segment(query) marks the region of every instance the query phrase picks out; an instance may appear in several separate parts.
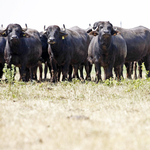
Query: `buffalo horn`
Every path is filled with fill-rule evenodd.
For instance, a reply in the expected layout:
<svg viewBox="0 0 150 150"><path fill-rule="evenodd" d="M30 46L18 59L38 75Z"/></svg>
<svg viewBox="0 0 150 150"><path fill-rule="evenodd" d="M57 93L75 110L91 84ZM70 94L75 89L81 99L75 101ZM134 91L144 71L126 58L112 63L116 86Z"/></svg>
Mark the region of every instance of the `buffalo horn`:
<svg viewBox="0 0 150 150"><path fill-rule="evenodd" d="M117 31L117 28L113 29L116 31Z"/></svg>
<svg viewBox="0 0 150 150"><path fill-rule="evenodd" d="M22 29L23 32L27 31L28 28L26 23L25 26L27 28Z"/></svg>
<svg viewBox="0 0 150 150"><path fill-rule="evenodd" d="M46 29L46 25L44 25L44 32Z"/></svg>
<svg viewBox="0 0 150 150"><path fill-rule="evenodd" d="M93 29L92 27L92 31L97 31L98 30L98 26L97 25L96 29Z"/></svg>
<svg viewBox="0 0 150 150"><path fill-rule="evenodd" d="M63 23L63 27L60 31L60 33L65 34L66 33L66 29L64 24Z"/></svg>
<svg viewBox="0 0 150 150"><path fill-rule="evenodd" d="M1 25L0 34L3 34L6 30L8 28L3 28L3 24Z"/></svg>
<svg viewBox="0 0 150 150"><path fill-rule="evenodd" d="M63 24L63 31L65 32L66 31L65 24Z"/></svg>

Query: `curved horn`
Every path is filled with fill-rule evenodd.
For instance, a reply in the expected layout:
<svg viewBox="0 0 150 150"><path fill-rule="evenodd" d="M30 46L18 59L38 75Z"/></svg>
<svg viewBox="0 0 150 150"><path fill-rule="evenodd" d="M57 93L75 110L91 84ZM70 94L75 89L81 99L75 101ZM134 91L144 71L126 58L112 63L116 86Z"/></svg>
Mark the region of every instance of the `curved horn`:
<svg viewBox="0 0 150 150"><path fill-rule="evenodd" d="M63 29L62 29L58 32L60 32L62 36L62 40L63 39L69 35L66 33L66 29L64 23L63 25Z"/></svg>
<svg viewBox="0 0 150 150"><path fill-rule="evenodd" d="M27 28L23 28L22 31L25 31L23 32L27 31L28 28L26 23L25 26Z"/></svg>
<svg viewBox="0 0 150 150"><path fill-rule="evenodd" d="M1 24L0 35L5 35L5 31L6 33L7 28L3 28L3 24L2 26Z"/></svg>
<svg viewBox="0 0 150 150"><path fill-rule="evenodd" d="M27 28L28 28L26 23L25 26Z"/></svg>
<svg viewBox="0 0 150 150"><path fill-rule="evenodd" d="M116 31L117 31L117 28L113 29Z"/></svg>
<svg viewBox="0 0 150 150"><path fill-rule="evenodd" d="M98 26L97 25L96 29L93 29L92 27L92 31L97 31L98 30Z"/></svg>
<svg viewBox="0 0 150 150"><path fill-rule="evenodd" d="M44 25L44 32L46 29L46 25Z"/></svg>
<svg viewBox="0 0 150 150"><path fill-rule="evenodd" d="M65 24L63 24L63 31L66 31Z"/></svg>
<svg viewBox="0 0 150 150"><path fill-rule="evenodd" d="M5 30L7 30L3 28L3 24L1 24L0 31Z"/></svg>

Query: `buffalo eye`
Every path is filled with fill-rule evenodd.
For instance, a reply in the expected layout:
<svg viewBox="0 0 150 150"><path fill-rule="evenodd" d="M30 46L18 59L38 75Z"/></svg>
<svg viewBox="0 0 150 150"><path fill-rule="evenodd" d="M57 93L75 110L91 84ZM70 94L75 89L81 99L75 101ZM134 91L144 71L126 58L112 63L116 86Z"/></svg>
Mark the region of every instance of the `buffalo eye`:
<svg viewBox="0 0 150 150"><path fill-rule="evenodd" d="M103 27L101 24L99 28L102 29Z"/></svg>
<svg viewBox="0 0 150 150"><path fill-rule="evenodd" d="M20 31L19 32L17 29L16 34L21 34Z"/></svg>
<svg viewBox="0 0 150 150"><path fill-rule="evenodd" d="M11 33L12 31L12 29L8 29L8 31L6 32Z"/></svg>
<svg viewBox="0 0 150 150"><path fill-rule="evenodd" d="M45 30L44 34L47 38L48 35L48 32L46 31Z"/></svg>
<svg viewBox="0 0 150 150"><path fill-rule="evenodd" d="M109 25L108 30L111 30L111 27Z"/></svg>

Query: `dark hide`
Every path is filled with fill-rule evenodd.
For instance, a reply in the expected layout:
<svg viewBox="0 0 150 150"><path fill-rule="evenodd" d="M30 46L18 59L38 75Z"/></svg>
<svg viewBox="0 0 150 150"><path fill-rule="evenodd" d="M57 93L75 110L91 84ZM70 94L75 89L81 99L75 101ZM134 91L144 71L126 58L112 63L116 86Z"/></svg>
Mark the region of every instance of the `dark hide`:
<svg viewBox="0 0 150 150"><path fill-rule="evenodd" d="M6 36L7 38L6 45L4 53L4 57L9 67L12 63L13 64L18 67L20 67L20 71L22 80L25 81L26 71L26 67L29 68L36 66L39 59L41 55L42 51L42 47L39 34L38 31L30 29L26 30L26 33L19 24L9 24L6 29L1 32L0 35L2 36Z"/></svg>
<svg viewBox="0 0 150 150"><path fill-rule="evenodd" d="M125 41L120 34L117 34L117 31L114 30L112 24L108 22L101 22L98 35L94 37L93 38L89 46L88 51L88 59L90 62L95 64L96 69L97 83L101 77L101 71L100 67L102 66L104 69L105 76L104 79L108 79L111 77L113 77L112 72L113 66L114 68L114 70L118 79L120 79L120 76L122 76L122 67L127 53L127 49Z"/></svg>

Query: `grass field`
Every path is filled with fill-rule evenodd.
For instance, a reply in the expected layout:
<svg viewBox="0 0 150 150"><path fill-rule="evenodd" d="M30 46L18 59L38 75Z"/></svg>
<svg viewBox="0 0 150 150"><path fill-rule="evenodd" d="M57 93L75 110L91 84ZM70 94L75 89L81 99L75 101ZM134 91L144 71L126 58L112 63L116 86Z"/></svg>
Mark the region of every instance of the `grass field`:
<svg viewBox="0 0 150 150"><path fill-rule="evenodd" d="M114 80L108 81L108 80L103 83L96 84L93 82L85 82L83 83L77 80L73 80L73 82L61 82L56 84L52 84L48 82L39 83L35 82L22 83L17 81L12 85L6 84L3 80L0 84L0 150L149 150L150 148L150 79L142 78L144 79L131 80L125 79L120 82Z"/></svg>

